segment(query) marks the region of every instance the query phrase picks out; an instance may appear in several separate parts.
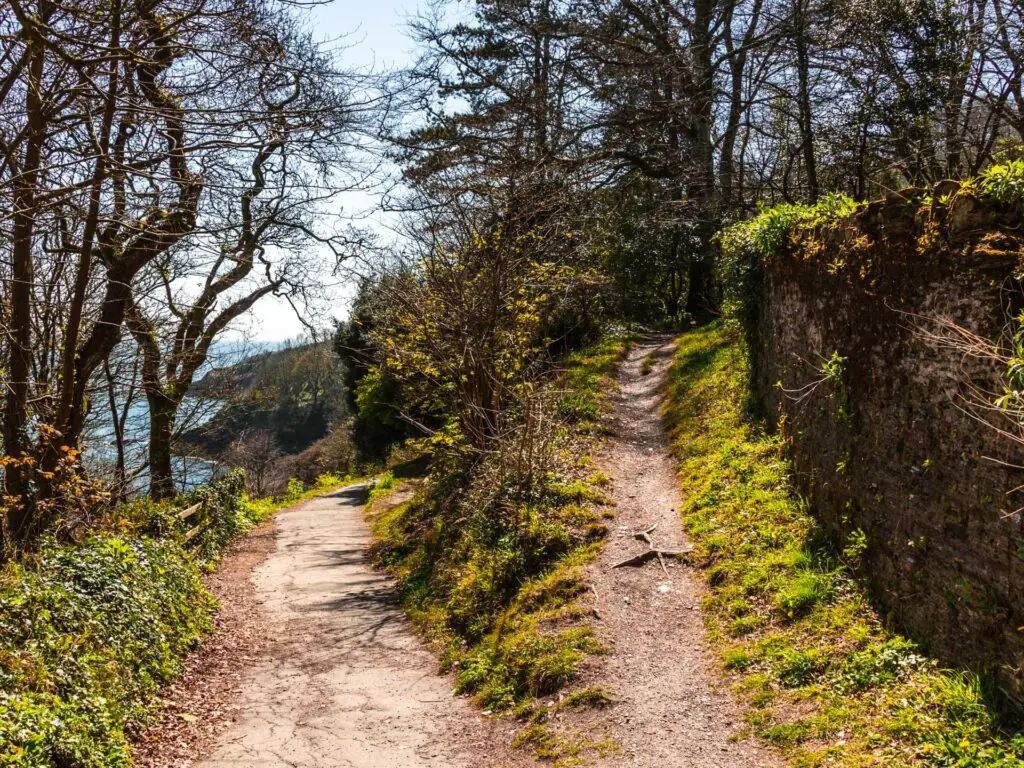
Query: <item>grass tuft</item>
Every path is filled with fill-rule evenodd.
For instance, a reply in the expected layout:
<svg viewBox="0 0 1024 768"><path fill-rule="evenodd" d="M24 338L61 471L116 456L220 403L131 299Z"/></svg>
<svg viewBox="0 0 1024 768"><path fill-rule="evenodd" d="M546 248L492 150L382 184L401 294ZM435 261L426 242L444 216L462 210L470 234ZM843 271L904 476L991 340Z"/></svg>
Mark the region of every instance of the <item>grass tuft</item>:
<svg viewBox="0 0 1024 768"><path fill-rule="evenodd" d="M883 765L946 768L1019 768L1024 762L1024 732L1014 734L1001 724L977 674L942 669L908 640L887 630L851 568L868 541L850 541L843 547L830 544L793 489L782 444L763 430L742 408L747 396L746 363L739 332L734 324L719 322L683 335L672 371L666 411L685 499L682 517L711 590L706 612L710 635L724 667L734 676L736 692L748 703L748 720L757 736L778 747L800 768Z"/></svg>
<svg viewBox="0 0 1024 768"><path fill-rule="evenodd" d="M641 364L640 371L641 375L646 376L652 372L656 363L656 357L654 353L649 353L643 360Z"/></svg>
<svg viewBox="0 0 1024 768"><path fill-rule="evenodd" d="M606 499L599 489L609 481L589 467L587 458L576 458L576 474L549 478L540 496L528 502L505 495L500 504L484 508L464 499L473 499L473 486L437 471L427 478L411 500L379 512L374 520L375 558L399 579L404 606L418 629L439 647L444 664L455 671L458 692L473 694L481 705L495 712L523 706L537 697L550 696L575 679L586 656L604 652L588 622L589 614L581 599L586 589L584 566L597 555L605 532ZM569 357L563 371L558 413L568 422L563 442L575 452L592 445L606 407L601 396L611 389L610 375L628 347L622 338L611 338Z"/></svg>

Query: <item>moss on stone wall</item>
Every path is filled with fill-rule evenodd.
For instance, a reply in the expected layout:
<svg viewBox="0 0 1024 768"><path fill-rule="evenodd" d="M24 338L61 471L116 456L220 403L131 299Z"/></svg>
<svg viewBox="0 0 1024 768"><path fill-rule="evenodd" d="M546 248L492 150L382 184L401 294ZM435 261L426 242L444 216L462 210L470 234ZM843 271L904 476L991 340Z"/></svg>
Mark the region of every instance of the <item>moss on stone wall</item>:
<svg viewBox="0 0 1024 768"><path fill-rule="evenodd" d="M1009 369L1024 296L1019 278L1024 254L1024 163L1011 163L968 182L943 181L930 190L909 189L869 203L831 202L784 213L770 211L721 235L727 264L745 264L746 273L761 272L754 290L744 298L754 391L789 446L798 486L838 542L858 532L864 537L863 572L887 617L942 658L986 671L1011 699L1024 699L1024 563L1017 554L1024 545L1022 422L1005 393L1014 391Z"/></svg>

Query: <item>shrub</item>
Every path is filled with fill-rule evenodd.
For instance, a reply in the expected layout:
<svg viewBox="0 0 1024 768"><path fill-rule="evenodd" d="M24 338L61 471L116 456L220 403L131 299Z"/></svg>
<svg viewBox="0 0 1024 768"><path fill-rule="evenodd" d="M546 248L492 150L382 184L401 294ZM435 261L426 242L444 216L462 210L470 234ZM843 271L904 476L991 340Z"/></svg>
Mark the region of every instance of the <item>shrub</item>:
<svg viewBox="0 0 1024 768"><path fill-rule="evenodd" d="M156 689L179 674L183 657L210 628L215 602L201 583L197 566L173 539L130 538L101 533L72 548L46 544L31 560L8 564L0 575L0 766L130 766L126 729L145 720Z"/></svg>

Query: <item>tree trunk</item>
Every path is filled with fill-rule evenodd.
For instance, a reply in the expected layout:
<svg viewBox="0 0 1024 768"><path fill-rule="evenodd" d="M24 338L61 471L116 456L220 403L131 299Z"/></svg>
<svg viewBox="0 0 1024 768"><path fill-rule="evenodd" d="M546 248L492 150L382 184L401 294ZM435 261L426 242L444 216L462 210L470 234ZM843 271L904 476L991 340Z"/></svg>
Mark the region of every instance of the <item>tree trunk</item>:
<svg viewBox="0 0 1024 768"><path fill-rule="evenodd" d="M118 407L114 377L110 367L109 360L105 360L103 366L107 387L108 403L111 421L115 439L116 457L115 477L116 501L123 504L127 499L127 475L124 433L124 421ZM130 407L130 397L125 408Z"/></svg>
<svg viewBox="0 0 1024 768"><path fill-rule="evenodd" d="M813 114L810 93L810 68L809 49L807 32L808 14L804 0L797 0L794 4L793 32L796 51L798 82L798 104L799 126L801 134L801 147L807 186L807 198L809 202L816 202L820 193L817 174L813 127Z"/></svg>
<svg viewBox="0 0 1024 768"><path fill-rule="evenodd" d="M33 247L37 199L36 195L46 123L42 93L45 52L45 44L34 24L26 28L30 52L29 75L26 93L26 111L28 122L26 133L26 148L22 167L15 177L14 210L12 220L12 278L10 290L10 308L9 353L3 421L4 453L16 460L27 456L30 441L26 432L29 414L29 382L32 366L32 292L34 280ZM7 505L6 535L15 540L27 540L34 535L38 526L30 493L30 472L27 465L15 462L5 468L5 491L8 496L16 497L19 501Z"/></svg>
<svg viewBox="0 0 1024 768"><path fill-rule="evenodd" d="M692 51L695 68L695 78L691 89L693 108L693 160L695 167L687 188L688 196L699 216L698 227L699 251L688 266L689 280L686 309L698 322L715 315L717 304L713 289L715 246L712 239L719 226L715 186L714 169L713 106L716 93L716 80L713 62L714 40L714 0L698 0L694 4L694 17Z"/></svg>
<svg viewBox="0 0 1024 768"><path fill-rule="evenodd" d="M172 497L175 492L172 468L172 440L177 404L161 392L146 392L150 415L149 458L150 484L150 497L157 501Z"/></svg>
<svg viewBox="0 0 1024 768"><path fill-rule="evenodd" d="M707 321L716 314L718 304L714 289L713 276L714 272L712 258L705 256L691 261L689 266L687 299L686 306L687 311L693 318L699 322Z"/></svg>
<svg viewBox="0 0 1024 768"><path fill-rule="evenodd" d="M66 443L65 434L69 433L73 400L78 389L75 380L79 338L92 269L94 246L100 223L103 187L107 174L111 135L116 106L118 85L118 58L111 56L108 75L108 85L99 139L99 144L91 186L89 206L83 230L82 242L66 327L59 383L55 426L60 432L51 443L48 457L44 461L44 468L51 471L61 453L56 446ZM118 50L120 43L120 2L113 2L112 7L112 30L109 48L112 52Z"/></svg>

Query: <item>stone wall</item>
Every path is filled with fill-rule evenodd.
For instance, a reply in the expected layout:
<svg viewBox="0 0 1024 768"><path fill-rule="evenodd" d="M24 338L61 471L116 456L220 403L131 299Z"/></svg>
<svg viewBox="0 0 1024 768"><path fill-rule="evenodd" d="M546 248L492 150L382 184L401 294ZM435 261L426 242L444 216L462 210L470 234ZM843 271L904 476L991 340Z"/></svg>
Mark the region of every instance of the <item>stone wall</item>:
<svg viewBox="0 0 1024 768"><path fill-rule="evenodd" d="M790 243L764 264L764 287L752 349L755 385L772 420L791 441L793 464L801 489L841 542L859 529L867 535L864 573L889 621L950 662L996 671L1002 689L1024 702L1024 512L1024 450L1021 444L998 430L1019 434L1016 422L990 407L1004 388L1006 363L969 353L963 336L944 320L990 341L1006 336L1009 321L1024 305L1018 274L1022 266L1022 220L1016 213L992 209L945 181L934 198L952 194L952 204L922 204L919 189L876 202L851 217L793 234Z"/></svg>

